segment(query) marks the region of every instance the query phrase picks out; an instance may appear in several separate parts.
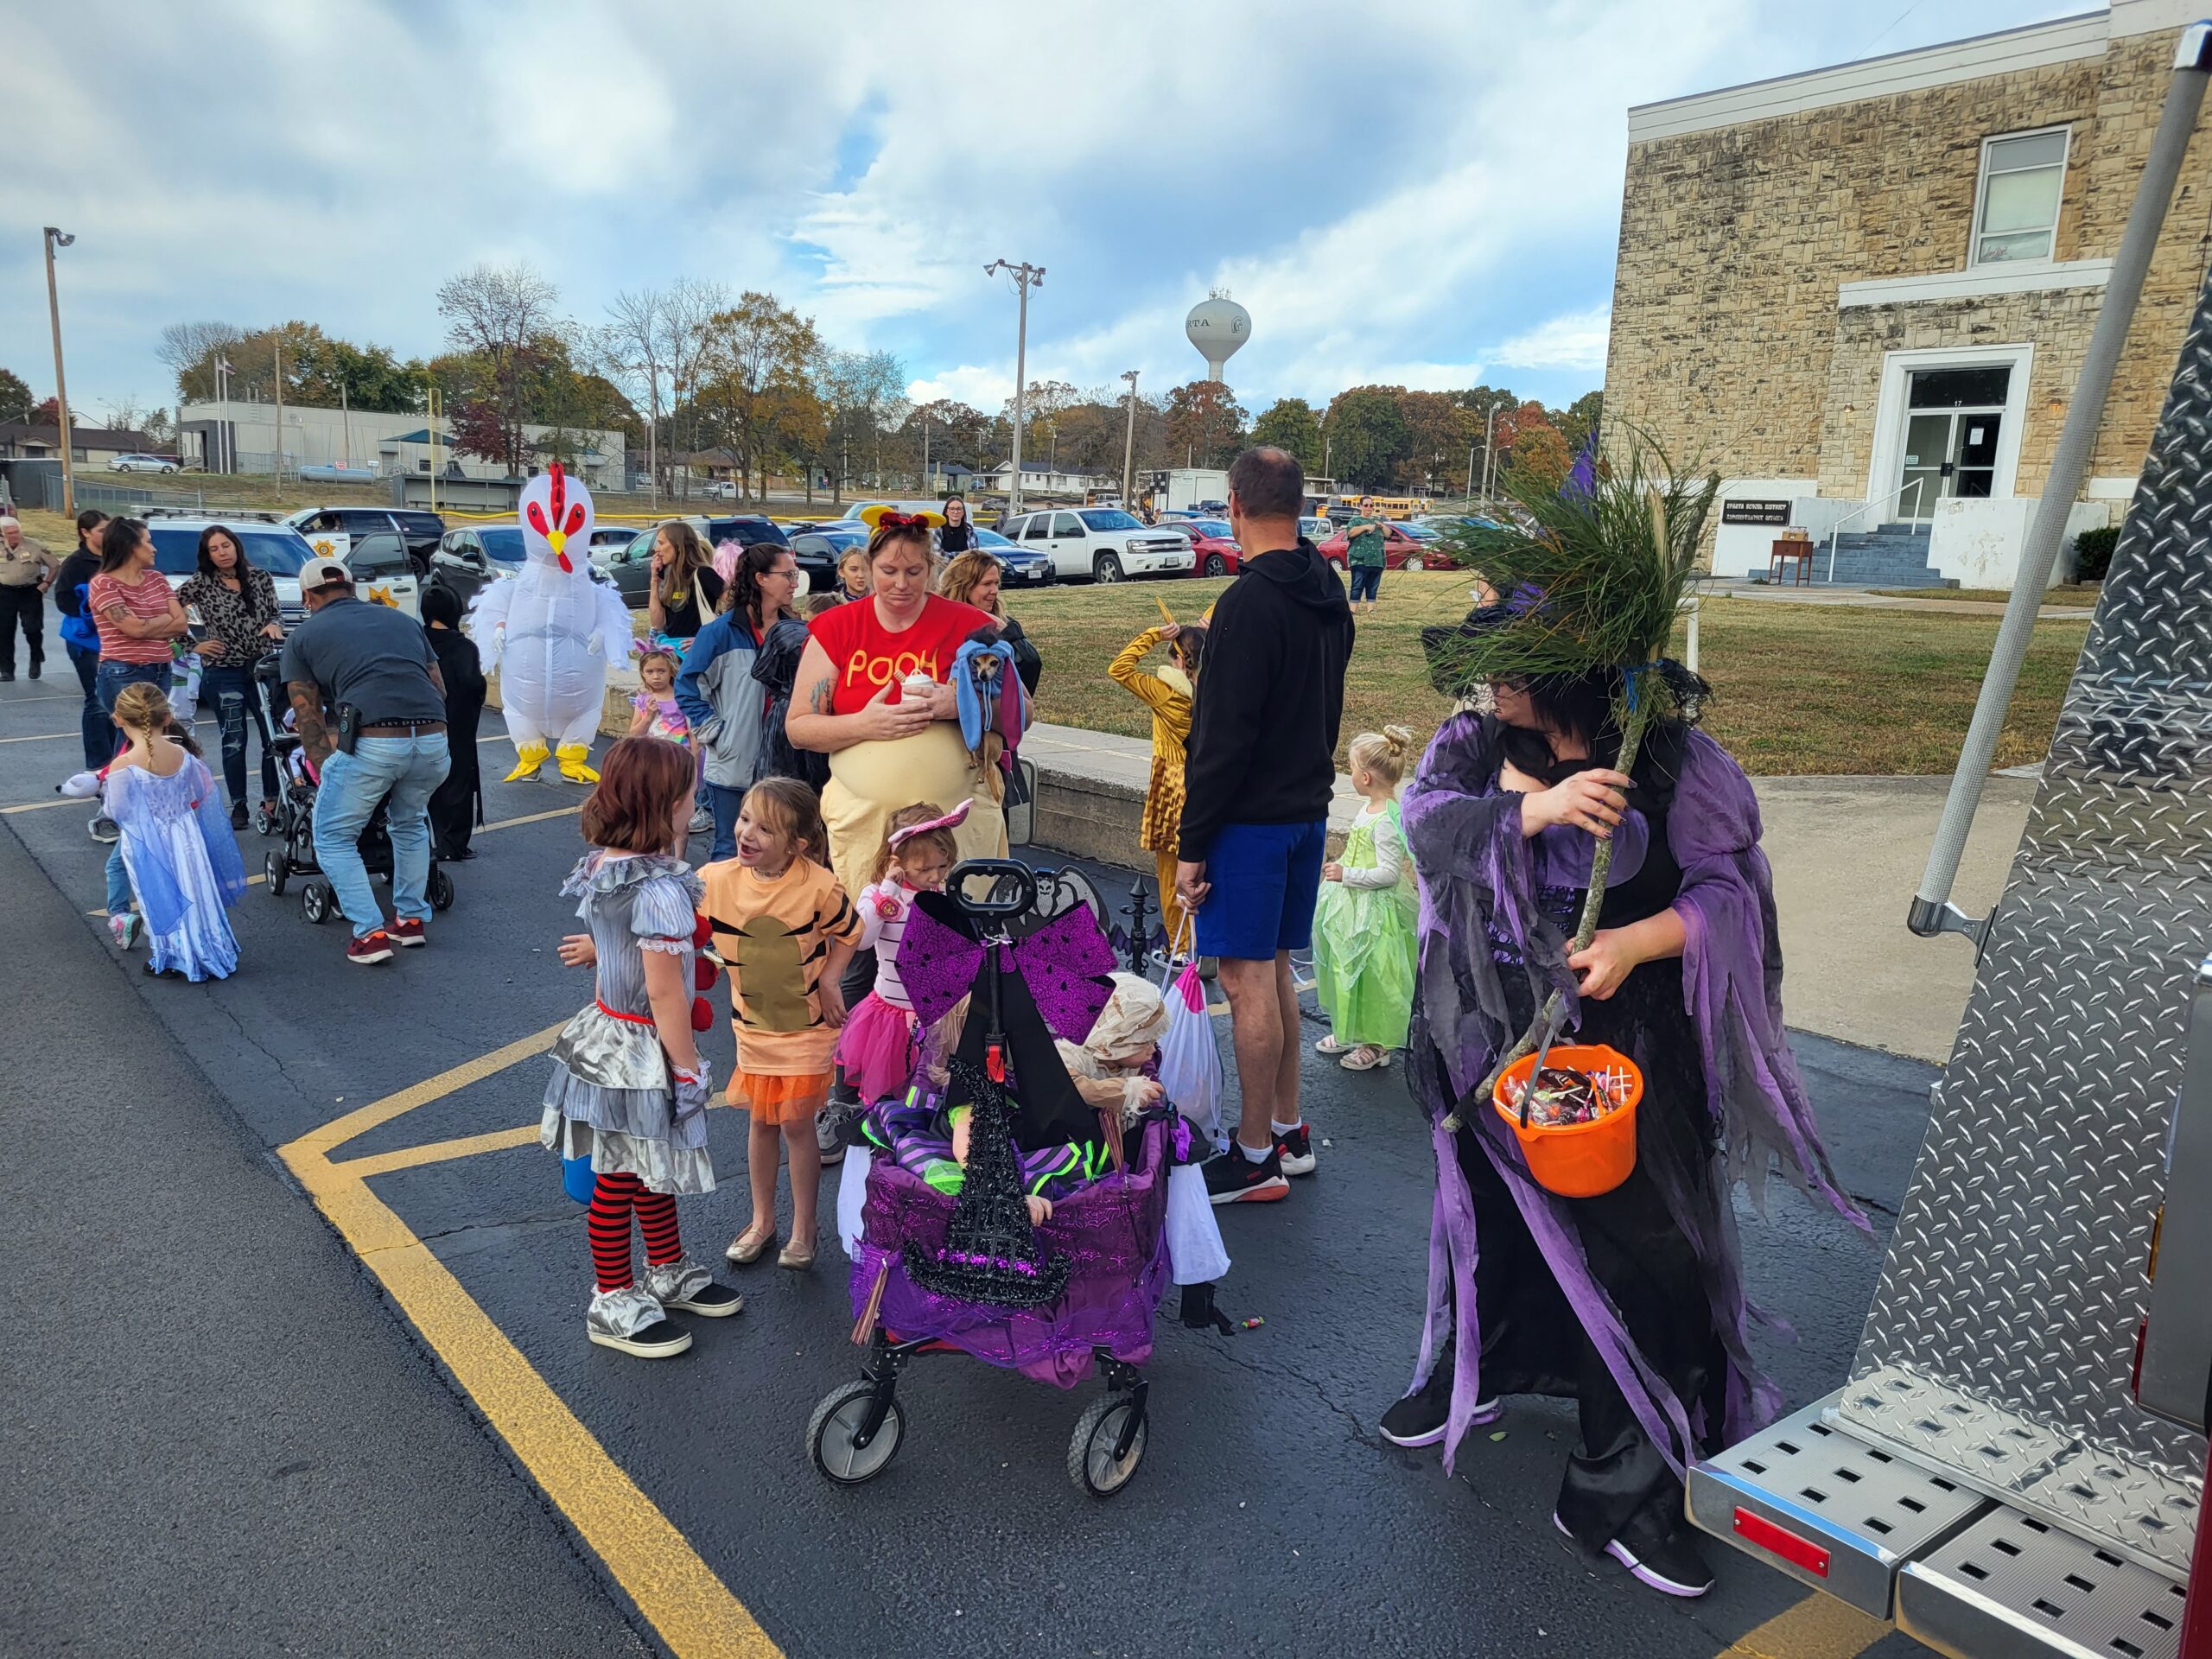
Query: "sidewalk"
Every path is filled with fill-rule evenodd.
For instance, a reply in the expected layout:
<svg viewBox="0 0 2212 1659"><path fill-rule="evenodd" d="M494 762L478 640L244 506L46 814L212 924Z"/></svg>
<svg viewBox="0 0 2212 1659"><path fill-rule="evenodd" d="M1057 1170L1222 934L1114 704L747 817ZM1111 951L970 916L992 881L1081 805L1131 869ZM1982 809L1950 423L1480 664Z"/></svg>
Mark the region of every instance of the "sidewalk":
<svg viewBox="0 0 2212 1659"><path fill-rule="evenodd" d="M1948 778L1785 778L1754 779L1764 823L1764 848L1773 868L1787 979L1784 1007L1794 1028L1941 1064L1946 1060L1973 982L1973 949L1961 938L1916 939L1904 926L1948 786ZM1022 753L1038 767L1039 787L1033 838L1036 843L1128 868L1150 868L1136 841L1151 755L1147 741L1040 723L1024 740ZM1961 868L1955 899L1971 914L1983 914L1999 893L2036 787L2034 779L1999 775L1990 780ZM1361 800L1341 773L1330 817L1332 832L1346 831Z"/></svg>
<svg viewBox="0 0 2212 1659"><path fill-rule="evenodd" d="M1719 578L1700 584L1700 596L1832 607L1895 609L1972 616L2001 617L2007 607L2004 602L1980 600L1946 600L1899 596L1862 588L1801 585L1788 582L1762 583L1739 578ZM2087 622L2094 614L2094 607L2046 604L2038 607L2037 620L2071 620Z"/></svg>

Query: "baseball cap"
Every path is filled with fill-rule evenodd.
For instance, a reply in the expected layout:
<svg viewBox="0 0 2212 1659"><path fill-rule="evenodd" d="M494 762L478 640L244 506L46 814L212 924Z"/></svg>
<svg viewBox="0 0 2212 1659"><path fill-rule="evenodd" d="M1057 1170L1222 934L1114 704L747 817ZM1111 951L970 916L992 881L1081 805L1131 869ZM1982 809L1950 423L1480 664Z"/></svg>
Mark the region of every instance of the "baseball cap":
<svg viewBox="0 0 2212 1659"><path fill-rule="evenodd" d="M353 579L347 567L341 560L327 556L315 556L303 562L298 577L300 589L303 593L335 584L351 584Z"/></svg>

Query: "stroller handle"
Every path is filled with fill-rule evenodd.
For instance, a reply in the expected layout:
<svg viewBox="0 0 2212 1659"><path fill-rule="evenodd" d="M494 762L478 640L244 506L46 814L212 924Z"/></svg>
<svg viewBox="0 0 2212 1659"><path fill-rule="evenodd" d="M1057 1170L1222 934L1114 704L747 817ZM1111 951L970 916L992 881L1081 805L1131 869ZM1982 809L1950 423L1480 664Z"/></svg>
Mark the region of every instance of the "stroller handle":
<svg viewBox="0 0 2212 1659"><path fill-rule="evenodd" d="M963 861L956 867L946 881L946 891L967 915L986 918L1013 918L1033 910L1038 898L1034 874L1026 864L1009 859L986 858ZM991 880L990 891L980 899L969 893L969 881L980 876Z"/></svg>

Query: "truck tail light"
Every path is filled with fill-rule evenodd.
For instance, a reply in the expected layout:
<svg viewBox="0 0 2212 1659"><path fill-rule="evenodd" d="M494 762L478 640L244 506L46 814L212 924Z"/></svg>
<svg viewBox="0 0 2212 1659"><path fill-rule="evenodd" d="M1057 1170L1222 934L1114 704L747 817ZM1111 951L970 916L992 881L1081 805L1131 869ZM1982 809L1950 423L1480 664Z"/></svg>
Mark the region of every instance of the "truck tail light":
<svg viewBox="0 0 2212 1659"><path fill-rule="evenodd" d="M1828 1576L1829 1557L1828 1551L1739 1506L1733 1512L1733 1530L1748 1542L1823 1579Z"/></svg>

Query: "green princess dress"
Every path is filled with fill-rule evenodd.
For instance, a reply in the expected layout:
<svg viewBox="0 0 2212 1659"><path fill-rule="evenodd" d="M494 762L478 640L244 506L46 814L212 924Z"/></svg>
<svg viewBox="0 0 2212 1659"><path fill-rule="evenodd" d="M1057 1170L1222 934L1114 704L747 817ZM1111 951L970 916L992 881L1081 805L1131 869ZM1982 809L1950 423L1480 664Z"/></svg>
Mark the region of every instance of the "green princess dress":
<svg viewBox="0 0 2212 1659"><path fill-rule="evenodd" d="M1418 903L1414 869L1402 836L1399 804L1394 799L1382 807L1364 806L1354 822L1341 856L1343 880L1322 884L1316 912L1313 952L1318 995L1339 1045L1368 1045L1387 1051L1406 1045L1415 982Z"/></svg>

